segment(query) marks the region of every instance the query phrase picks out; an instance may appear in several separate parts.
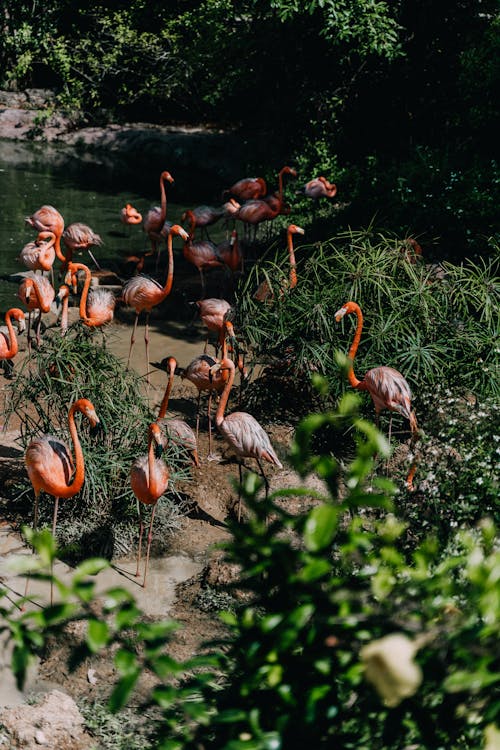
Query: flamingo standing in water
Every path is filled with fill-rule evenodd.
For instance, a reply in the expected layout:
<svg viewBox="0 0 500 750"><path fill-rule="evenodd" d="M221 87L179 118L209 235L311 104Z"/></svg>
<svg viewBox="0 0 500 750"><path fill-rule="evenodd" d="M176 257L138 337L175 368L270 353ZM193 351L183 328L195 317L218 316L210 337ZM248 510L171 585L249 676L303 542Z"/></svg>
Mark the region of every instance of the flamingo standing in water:
<svg viewBox="0 0 500 750"><path fill-rule="evenodd" d="M102 245L102 238L96 233L86 224L79 222L75 222L68 225L63 231L62 238L68 251L66 258L66 263L72 260L75 252L81 253L86 250L98 269L100 270L100 266L90 249L93 246L98 246Z"/></svg>
<svg viewBox="0 0 500 750"><path fill-rule="evenodd" d="M166 417L170 396L177 367L177 360L173 357L167 357L164 361L168 370L168 380L167 385L159 410L157 420L162 432L162 441L163 447L169 441L189 451L196 467L200 466L197 448L197 438L191 427L182 419Z"/></svg>
<svg viewBox="0 0 500 750"><path fill-rule="evenodd" d="M15 331L11 319L14 318L18 323L18 328L19 334L25 330L25 313L18 308L10 308L5 315L5 322L6 326L0 329L0 358L4 363L4 369L6 376L10 376L12 371L12 364L11 360L15 357L18 352L18 343Z"/></svg>
<svg viewBox="0 0 500 750"><path fill-rule="evenodd" d="M184 244L183 251L184 258L195 266L199 270L203 297L205 293L206 286L203 271L217 267L222 267L224 264L218 253L218 249L216 245L209 240L202 240L194 241L194 227L192 211L186 211L185 214L191 223L190 232Z"/></svg>
<svg viewBox="0 0 500 750"><path fill-rule="evenodd" d="M31 314L32 310L39 310L37 323L36 338L37 346L40 346L40 334L42 313L48 313L54 300L55 295L55 291L49 280L40 274L32 277L26 277L20 285L18 289L18 298L27 306L29 311L28 322L28 347L31 351L30 344Z"/></svg>
<svg viewBox="0 0 500 750"><path fill-rule="evenodd" d="M85 281L80 300L79 310L81 322L88 327L101 327L113 320L116 301L114 294L110 290L98 287L90 289L91 279L91 271L87 266L81 263L69 262L65 282L67 284L72 284L76 287L78 270L82 270L85 275Z"/></svg>
<svg viewBox="0 0 500 750"><path fill-rule="evenodd" d="M235 198L239 201L246 201L254 199L258 199L266 195L267 187L265 180L259 177L254 177L250 178L243 178L239 180L228 189L222 192L222 197L230 196Z"/></svg>
<svg viewBox="0 0 500 750"><path fill-rule="evenodd" d="M61 248L61 239L64 229L64 219L57 209L50 205L44 205L30 216L25 218L26 223L33 227L39 232L49 231L54 233L55 237L54 248L57 257L65 266L66 260Z"/></svg>
<svg viewBox="0 0 500 750"><path fill-rule="evenodd" d="M215 207L206 205L202 205L188 210L182 214L181 219L184 221L189 220L191 222L193 234L196 227L200 228L202 232L202 237L204 231L208 239L210 239L208 234L207 227L211 226L221 219L225 214L225 206Z"/></svg>
<svg viewBox="0 0 500 750"><path fill-rule="evenodd" d="M146 561L142 586L146 589L146 580L148 569L153 523L158 500L168 488L169 472L165 463L159 456L163 450L160 426L156 423L151 423L148 430L148 453L136 459L131 468L130 477L131 487L139 503L139 538L136 575L138 578L141 555L141 550L144 527L142 513L142 505L148 505L152 506L147 545Z"/></svg>
<svg viewBox="0 0 500 750"><path fill-rule="evenodd" d="M120 210L120 221L127 226L136 225L140 224L142 221L142 215L134 206L128 203Z"/></svg>
<svg viewBox="0 0 500 750"><path fill-rule="evenodd" d="M264 221L268 221L277 217L284 210L283 195L283 176L287 174L297 177L297 171L289 166L285 166L279 171L278 178L279 187L277 196L272 196L267 199L261 199L249 200L241 206L236 217L246 225L254 225L254 240L255 238L258 225Z"/></svg>
<svg viewBox="0 0 500 750"><path fill-rule="evenodd" d="M297 283L296 262L293 243L293 234L305 234L304 229L294 224L290 224L287 229L287 247L289 258L289 277L288 288L292 289L296 287ZM268 302L274 298L274 293L268 281L264 280L259 286L254 295L254 299L261 302Z"/></svg>
<svg viewBox="0 0 500 750"><path fill-rule="evenodd" d="M169 265L166 281L164 286L148 276L142 274L131 278L124 284L122 292L122 298L125 303L135 309L136 315L130 343L127 365L129 367L132 349L135 342L135 336L139 316L142 311L146 311L145 338L147 365L147 381L149 385L149 318L152 308L162 302L170 294L173 283L174 264L173 253L173 234L178 235L185 241L189 238L187 233L180 225L172 225L167 241Z"/></svg>
<svg viewBox="0 0 500 750"><path fill-rule="evenodd" d="M338 323L347 314L354 313L357 318L357 325L355 335L348 354L351 363L348 373L348 379L351 386L356 389L369 392L374 403L377 428L379 423L379 416L382 409L398 412L409 420L413 443L416 439L418 434L417 419L411 405L411 392L408 383L400 372L391 367L382 366L371 369L365 374L363 380L359 380L354 374L353 363L360 342L363 324L363 316L359 305L352 301L347 301L335 314L335 319ZM408 489L413 490L413 479L416 466L412 465L406 481ZM392 415L389 430L389 440L390 440L392 421Z"/></svg>
<svg viewBox="0 0 500 750"><path fill-rule="evenodd" d="M269 486L267 478L261 464L261 458L280 468L283 468L267 434L258 421L251 414L244 412L234 412L226 416L224 414L235 377L235 366L231 359L224 357L212 368L212 372L227 370L229 374L220 399L215 418L216 426L226 442L238 456L240 487L242 482L242 466L241 459L247 457L255 458L265 484L267 497ZM238 513L238 521L241 517L241 496L239 492Z"/></svg>
<svg viewBox="0 0 500 750"><path fill-rule="evenodd" d="M69 409L68 418L69 429L74 449L74 460L67 445L57 437L48 434L32 439L25 452L25 463L28 475L35 493L34 516L34 529L37 530L39 496L42 491L53 496L55 500L52 527L52 534L55 536L59 499L74 497L82 488L85 477L85 469L83 452L79 439L75 422L75 413L80 411L94 429L99 423L94 406L88 399L83 398L74 402ZM51 605L53 598L53 591L51 582ZM28 582L27 580L25 597L27 593Z"/></svg>
<svg viewBox="0 0 500 750"><path fill-rule="evenodd" d="M230 198L227 202L223 204L223 216L225 220L226 234L226 238L229 230L229 223L232 219L232 226L235 230L235 221L237 217L237 214L241 206L234 198Z"/></svg>
<svg viewBox="0 0 500 750"><path fill-rule="evenodd" d="M151 208L147 213L143 223L143 229L150 239L151 244L152 254L156 256L156 267L158 271L159 253L158 245L163 238L161 233L165 223L167 210L167 200L165 182L172 184L175 181L169 171L163 171L160 175L160 187L161 205Z"/></svg>

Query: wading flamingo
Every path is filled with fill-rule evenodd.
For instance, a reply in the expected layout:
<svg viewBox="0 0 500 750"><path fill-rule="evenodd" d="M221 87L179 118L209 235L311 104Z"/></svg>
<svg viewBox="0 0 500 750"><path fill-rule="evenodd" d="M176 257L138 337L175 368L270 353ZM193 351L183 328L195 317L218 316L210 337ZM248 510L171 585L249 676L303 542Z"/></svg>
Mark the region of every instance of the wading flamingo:
<svg viewBox="0 0 500 750"><path fill-rule="evenodd" d="M347 314L354 313L357 318L357 325L355 335L348 354L351 364L347 375L350 385L355 389L369 392L374 403L377 428L379 423L380 412L385 409L399 413L409 420L413 443L416 439L418 434L417 419L411 405L411 392L408 383L400 372L388 366L382 366L373 368L366 372L363 380L359 380L354 374L353 363L360 342L363 324L363 316L359 305L352 301L347 301L335 314L335 319L337 323ZM408 489L413 490L414 464L410 470L406 482ZM391 433L392 417L389 428L389 442Z"/></svg>
<svg viewBox="0 0 500 750"><path fill-rule="evenodd" d="M284 166L280 171L278 175L279 190L277 195L264 199L250 200L243 204L235 216L246 225L254 225L254 240L255 238L258 224L275 218L284 210L283 197L283 177L286 173L296 178L297 174L296 170L288 166Z"/></svg>
<svg viewBox="0 0 500 750"><path fill-rule="evenodd" d="M81 322L88 327L101 327L113 320L116 301L114 294L110 290L98 287L90 289L91 279L91 271L87 266L81 263L76 263L69 261L65 279L65 283L69 285L73 283L74 293L76 289L78 271L81 270L85 273L85 281L80 300L79 311Z"/></svg>
<svg viewBox="0 0 500 750"><path fill-rule="evenodd" d="M240 201L244 201L261 198L266 195L267 187L265 180L263 178L255 177L250 178L243 178L239 180L228 189L223 191L222 195L223 199L226 197L233 197Z"/></svg>
<svg viewBox="0 0 500 750"><path fill-rule="evenodd" d="M147 545L146 561L142 586L146 589L146 580L148 569L153 523L158 500L168 488L169 472L165 463L160 457L162 450L162 440L160 428L156 422L149 425L148 436L148 453L136 459L131 468L130 477L131 487L139 503L139 538L136 575L138 578L141 555L141 550L144 527L142 513L142 504L152 506Z"/></svg>
<svg viewBox="0 0 500 750"><path fill-rule="evenodd" d="M205 205L200 205L200 206L187 210L182 214L181 219L183 222L189 220L192 226L193 238L194 236L194 232L197 227L201 229L202 237L203 235L203 229L207 238L210 239L208 234L207 227L213 225L225 215L225 206L216 207Z"/></svg>
<svg viewBox="0 0 500 750"><path fill-rule="evenodd" d="M54 248L57 257L65 266L66 260L61 248L61 239L64 229L64 219L57 209L50 205L44 205L30 216L25 218L25 222L34 228L39 232L49 231L54 233L55 237Z"/></svg>
<svg viewBox="0 0 500 750"><path fill-rule="evenodd" d="M305 235L304 229L294 224L290 224L287 229L287 247L289 258L289 276L288 289L292 289L296 287L297 283L296 262L293 243L293 235L298 234ZM274 293L269 283L266 278L259 286L254 294L254 299L261 302L266 302L271 301L274 297ZM282 294L284 291L282 288Z"/></svg>
<svg viewBox="0 0 500 750"><path fill-rule="evenodd" d="M93 246L99 246L103 244L100 236L96 233L86 224L79 222L75 222L68 225L63 231L62 238L67 249L66 261L72 261L75 252L81 253L87 251L98 269L101 268L99 264L90 249Z"/></svg>
<svg viewBox="0 0 500 750"><path fill-rule="evenodd" d="M40 334L42 313L48 313L55 298L55 291L49 280L40 274L32 277L26 277L20 285L18 289L18 297L28 308L29 313L28 320L28 345L29 351L31 346L30 338L31 322L31 312L35 310L40 310L37 321L36 338L37 346L40 346Z"/></svg>
<svg viewBox="0 0 500 750"><path fill-rule="evenodd" d="M18 352L18 343L15 331L11 319L14 318L18 323L18 328L19 334L25 330L25 315L23 311L18 308L10 308L5 315L5 322L6 326L0 329L0 358L4 363L4 372L8 378L12 372L12 365L11 360L15 357Z"/></svg>
<svg viewBox="0 0 500 750"><path fill-rule="evenodd" d="M127 365L129 367L132 349L135 342L136 329L139 316L142 311L146 312L145 334L144 336L146 349L147 367L147 381L149 385L149 318L152 308L163 302L170 293L173 285L174 262L173 255L173 234L178 235L185 241L189 238L187 233L180 225L173 225L167 239L169 265L166 281L164 286L148 276L140 275L133 277L126 282L122 291L122 298L125 303L135 309L136 315L130 343Z"/></svg>
<svg viewBox="0 0 500 750"><path fill-rule="evenodd" d="M232 228L235 229L235 221L237 217L237 214L241 206L234 198L230 198L227 202L223 204L223 216L225 220L226 234L226 238L229 230L229 222L232 221Z"/></svg>
<svg viewBox="0 0 500 750"><path fill-rule="evenodd" d="M218 253L218 249L216 245L209 240L202 240L194 241L194 226L191 217L188 215L193 212L187 211L188 217L191 221L191 227L190 232L183 246L183 252L184 258L198 269L200 275L202 295L204 297L206 286L203 271L217 267L222 267L224 264Z"/></svg>
<svg viewBox="0 0 500 750"><path fill-rule="evenodd" d="M120 216L120 221L124 224L129 226L134 225L140 224L142 221L142 214L138 212L136 208L129 203L128 203L121 209Z"/></svg>
<svg viewBox="0 0 500 750"><path fill-rule="evenodd" d="M269 484L261 463L261 458L279 468L283 468L266 432L253 416L245 412L234 412L226 416L224 414L235 377L235 366L231 359L224 357L212 368L212 372L228 370L229 376L224 387L217 409L215 419L216 426L226 442L234 451L238 457L240 487L242 482L242 458L250 457L255 459L265 484L267 498ZM238 521L241 517L241 495L239 490L238 509Z"/></svg>
<svg viewBox="0 0 500 750"><path fill-rule="evenodd" d="M160 197L161 205L149 209L143 221L143 229L150 239L152 254L156 256L156 266L158 270L159 254L159 244L163 239L161 233L166 220L167 206L167 200L165 182L172 184L175 181L169 171L163 171L160 175Z"/></svg>
<svg viewBox="0 0 500 750"><path fill-rule="evenodd" d="M194 463L198 468L200 464L197 449L197 439L193 430L185 421L178 418L174 418L166 417L170 396L177 367L177 360L173 357L167 357L165 363L168 369L168 380L167 385L159 410L157 420L162 432L162 444L165 448L168 441L185 449L191 454Z"/></svg>
<svg viewBox="0 0 500 750"><path fill-rule="evenodd" d="M80 411L94 429L99 423L94 406L88 399L83 398L74 402L69 409L68 418L69 430L73 444L74 452L74 460L67 445L57 437L48 434L32 439L25 452L25 463L28 475L35 493L34 516L34 529L37 530L39 496L42 491L53 496L55 500L52 527L52 533L55 537L59 500L74 497L82 488L85 476L84 458L75 422L75 413ZM53 591L51 582L51 605L53 600ZM27 580L25 597L27 593L28 582Z"/></svg>

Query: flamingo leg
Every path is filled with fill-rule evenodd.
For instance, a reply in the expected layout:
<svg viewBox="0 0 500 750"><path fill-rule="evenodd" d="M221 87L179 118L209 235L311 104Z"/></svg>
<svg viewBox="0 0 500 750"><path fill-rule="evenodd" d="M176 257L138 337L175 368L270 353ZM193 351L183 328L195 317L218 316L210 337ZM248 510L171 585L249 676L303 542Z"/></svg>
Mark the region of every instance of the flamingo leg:
<svg viewBox="0 0 500 750"><path fill-rule="evenodd" d="M131 337L128 357L127 364L127 370L129 367L131 357L132 349L135 342L137 325L139 316L139 313L136 313L136 314L133 331Z"/></svg>
<svg viewBox="0 0 500 750"><path fill-rule="evenodd" d="M212 454L212 432L211 417L212 395L212 389L209 392L207 412L208 420L209 447L209 456L213 455Z"/></svg>
<svg viewBox="0 0 500 750"><path fill-rule="evenodd" d="M202 299L204 299L206 295L205 286L205 280L202 268L199 269L201 283Z"/></svg>
<svg viewBox="0 0 500 750"><path fill-rule="evenodd" d="M151 543L152 541L152 531L154 519L156 508L156 504L154 504L152 509L148 537L146 559L144 577L143 584L143 588L146 588L146 578L148 570Z"/></svg>
<svg viewBox="0 0 500 750"><path fill-rule="evenodd" d="M265 497L266 503L267 503L269 492L269 482L261 464L259 458L256 457L256 461L258 465L261 474L264 481L265 487ZM266 512L266 527L268 524L268 517Z"/></svg>
<svg viewBox="0 0 500 750"><path fill-rule="evenodd" d="M145 343L146 353L147 365L146 382L149 388L150 383L149 368L149 320L150 312L147 312L146 316L145 331L144 337Z"/></svg>
<svg viewBox="0 0 500 750"><path fill-rule="evenodd" d="M55 534L57 519L59 503L59 498L55 497L54 511L53 515L52 530L52 535L55 539ZM51 572L50 595L50 604L53 605L53 573L54 563L52 559L51 566Z"/></svg>
<svg viewBox="0 0 500 750"><path fill-rule="evenodd" d="M242 465L241 461L238 461L239 475L238 496L238 522L242 521L241 520L241 497L242 475Z"/></svg>
<svg viewBox="0 0 500 750"><path fill-rule="evenodd" d="M135 576L136 578L139 577L139 570L141 554L142 539L144 528L143 518L142 513L142 505L139 503L138 509L139 513L139 540L138 547L137 566Z"/></svg>
<svg viewBox="0 0 500 750"><path fill-rule="evenodd" d="M199 389L198 393L197 406L196 431L196 438L198 444L199 436L199 432L200 412L200 408L201 392Z"/></svg>
<svg viewBox="0 0 500 750"><path fill-rule="evenodd" d="M389 448L390 450L391 443L392 423L392 414L391 414L389 422L388 436ZM390 454L386 462L386 476L388 476L389 470L389 462Z"/></svg>
<svg viewBox="0 0 500 750"><path fill-rule="evenodd" d="M37 321L36 336L37 348L41 347L40 346L41 336L40 334L41 330L42 310L40 309Z"/></svg>
<svg viewBox="0 0 500 750"><path fill-rule="evenodd" d="M34 516L33 529L36 533L38 522L38 511L39 493L35 492L34 511ZM25 589L24 594L24 598L26 598L28 593L28 589L30 580L30 576L28 572L26 579ZM21 610L25 610L24 604L21 608ZM34 553L34 548L33 551Z"/></svg>

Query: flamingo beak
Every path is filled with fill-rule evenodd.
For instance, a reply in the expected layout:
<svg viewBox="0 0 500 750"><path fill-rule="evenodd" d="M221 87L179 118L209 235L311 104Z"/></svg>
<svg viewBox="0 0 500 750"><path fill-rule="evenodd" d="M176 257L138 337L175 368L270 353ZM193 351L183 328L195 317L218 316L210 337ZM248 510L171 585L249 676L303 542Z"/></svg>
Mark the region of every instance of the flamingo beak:
<svg viewBox="0 0 500 750"><path fill-rule="evenodd" d="M305 233L305 230L303 228L296 226L296 232L302 235L306 234Z"/></svg>
<svg viewBox="0 0 500 750"><path fill-rule="evenodd" d="M343 307L336 312L334 317L335 317L336 322L339 322L344 316L347 312L347 308L345 307Z"/></svg>
<svg viewBox="0 0 500 750"><path fill-rule="evenodd" d="M19 333L23 333L26 329L26 327L25 318L23 317L18 319L18 331Z"/></svg>

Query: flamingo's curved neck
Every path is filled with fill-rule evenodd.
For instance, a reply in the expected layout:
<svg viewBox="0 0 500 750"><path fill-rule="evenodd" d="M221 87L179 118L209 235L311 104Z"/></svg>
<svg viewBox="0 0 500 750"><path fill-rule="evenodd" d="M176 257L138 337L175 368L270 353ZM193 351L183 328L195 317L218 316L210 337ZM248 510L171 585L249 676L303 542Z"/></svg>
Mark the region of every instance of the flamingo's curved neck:
<svg viewBox="0 0 500 750"><path fill-rule="evenodd" d="M17 340L11 319L11 311L8 311L5 316L5 322L7 326L9 334L9 347L5 356L5 358L11 359L17 354L18 350L18 344Z"/></svg>
<svg viewBox="0 0 500 750"><path fill-rule="evenodd" d="M158 419L164 418L167 412L170 395L173 385L175 369L175 365L171 367L170 366L168 383L159 409Z"/></svg>
<svg viewBox="0 0 500 750"><path fill-rule="evenodd" d="M165 179L162 173L160 180L161 202L161 209L160 218L162 227L166 219L167 205L167 201L165 185Z"/></svg>
<svg viewBox="0 0 500 750"><path fill-rule="evenodd" d="M51 269L53 262L52 250L55 249L54 247L56 239L56 235L52 232L48 232L39 234L39 239L43 234L42 239L47 239L48 241L43 243L42 247L40 249L39 257L39 261L40 265L44 271L48 271Z"/></svg>
<svg viewBox="0 0 500 750"><path fill-rule="evenodd" d="M166 297L171 291L173 284L174 265L173 250L173 245L172 232L169 232L167 240L168 258L168 272L164 288L163 289L163 295Z"/></svg>
<svg viewBox="0 0 500 750"><path fill-rule="evenodd" d="M235 374L235 368L234 364L231 360L224 357L221 361L221 365L229 369L229 376L221 396L216 413L215 420L217 427L220 427L224 420L224 414L234 380Z"/></svg>
<svg viewBox="0 0 500 750"><path fill-rule="evenodd" d="M360 390L364 390L365 388L363 381L361 381L354 375L353 365L354 359L360 342L363 324L363 316L360 308L356 303L353 308L357 318L357 325L355 335L348 354L350 361L350 367L347 376L351 386Z"/></svg>
<svg viewBox="0 0 500 750"><path fill-rule="evenodd" d="M33 289L37 302L39 308L42 312L46 313L50 311L51 304L50 300L48 303L44 303L38 286L35 281L33 284Z"/></svg>
<svg viewBox="0 0 500 750"><path fill-rule="evenodd" d="M289 260L290 264L289 279L289 285L290 289L294 288L297 284L296 261L294 252L293 241L293 236L291 232L288 232L288 238L287 236L288 244Z"/></svg>
<svg viewBox="0 0 500 750"><path fill-rule="evenodd" d="M158 489L157 474L155 470L155 463L154 440L153 433L150 429L149 435L148 446L148 486L150 493L155 497L158 493Z"/></svg>
<svg viewBox="0 0 500 750"><path fill-rule="evenodd" d="M83 485L84 479L84 460L83 453L77 431L74 415L78 407L75 402L71 407L69 411L68 418L69 429L71 437L73 443L74 453L75 472L72 482L65 487L58 490L58 496L61 498L71 497L78 493Z"/></svg>
<svg viewBox="0 0 500 750"><path fill-rule="evenodd" d="M85 274L85 281L83 289L81 295L80 299L79 312L80 318L86 323L89 319L87 316L87 302L88 294L91 282L91 274L90 270L86 265L78 263L74 263L72 267L76 270L83 270Z"/></svg>
<svg viewBox="0 0 500 750"><path fill-rule="evenodd" d="M55 235L54 249L57 257L66 267L68 261L71 260L70 256L66 257L62 252L61 245L61 240L62 232L58 231Z"/></svg>

